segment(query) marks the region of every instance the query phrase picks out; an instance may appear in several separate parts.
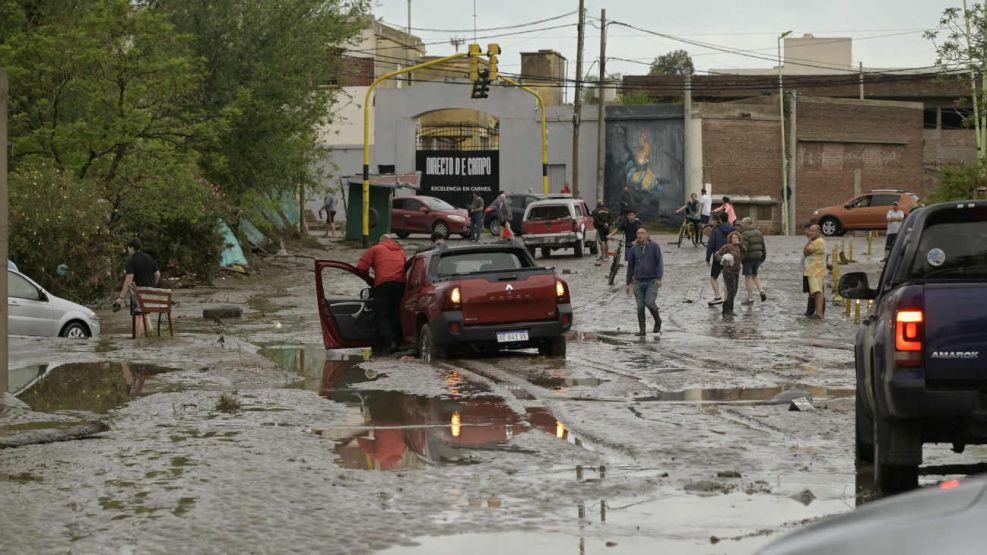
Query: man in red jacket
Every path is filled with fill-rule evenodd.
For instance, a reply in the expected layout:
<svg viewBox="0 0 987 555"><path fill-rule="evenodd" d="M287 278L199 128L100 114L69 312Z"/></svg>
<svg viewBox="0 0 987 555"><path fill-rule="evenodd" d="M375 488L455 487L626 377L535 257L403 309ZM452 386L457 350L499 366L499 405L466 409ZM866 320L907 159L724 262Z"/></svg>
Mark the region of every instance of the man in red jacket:
<svg viewBox="0 0 987 555"><path fill-rule="evenodd" d="M376 245L367 250L357 263L357 269L365 274L372 272L374 286L371 291L373 302L373 313L375 324L382 341L382 350L384 354L390 354L396 349L402 338L400 318L400 306L405 286L405 266L406 258L403 248L387 234L383 234Z"/></svg>

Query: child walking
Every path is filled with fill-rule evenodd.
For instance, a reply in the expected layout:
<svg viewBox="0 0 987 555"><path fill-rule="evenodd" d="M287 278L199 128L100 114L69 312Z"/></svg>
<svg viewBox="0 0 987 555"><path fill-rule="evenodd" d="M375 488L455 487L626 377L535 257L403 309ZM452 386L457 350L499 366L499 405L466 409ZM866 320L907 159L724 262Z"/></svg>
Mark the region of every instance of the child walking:
<svg viewBox="0 0 987 555"><path fill-rule="evenodd" d="M741 233L734 231L727 236L727 244L720 248L714 255L722 267L726 289L726 298L723 305L722 312L723 316L733 316L734 301L737 293L740 273L742 266L742 258L741 251L742 237Z"/></svg>

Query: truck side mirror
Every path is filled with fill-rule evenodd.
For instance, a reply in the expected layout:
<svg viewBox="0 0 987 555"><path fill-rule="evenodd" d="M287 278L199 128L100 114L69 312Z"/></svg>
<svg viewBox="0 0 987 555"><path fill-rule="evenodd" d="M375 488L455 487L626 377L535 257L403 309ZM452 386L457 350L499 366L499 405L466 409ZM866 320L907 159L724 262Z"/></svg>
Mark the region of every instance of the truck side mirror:
<svg viewBox="0 0 987 555"><path fill-rule="evenodd" d="M869 287L867 274L863 272L850 272L841 277L838 285L838 289L842 297L850 299L867 300L876 298L876 291Z"/></svg>
<svg viewBox="0 0 987 555"><path fill-rule="evenodd" d="M422 207L418 210L422 213L427 214L429 211L430 210L426 207Z"/></svg>

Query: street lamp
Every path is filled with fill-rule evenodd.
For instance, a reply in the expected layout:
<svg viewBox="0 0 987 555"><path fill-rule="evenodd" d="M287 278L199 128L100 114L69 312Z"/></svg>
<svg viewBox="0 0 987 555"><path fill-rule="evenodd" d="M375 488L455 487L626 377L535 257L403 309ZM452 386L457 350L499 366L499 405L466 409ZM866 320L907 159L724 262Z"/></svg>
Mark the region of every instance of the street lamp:
<svg viewBox="0 0 987 555"><path fill-rule="evenodd" d="M780 116L781 144L781 157L782 161L781 165L782 173L783 194L782 217L783 235L790 235L789 224L788 179L785 134L784 101L783 76L783 64L781 56L781 44L783 39L793 32L790 30L779 35L777 41L778 63L779 112Z"/></svg>

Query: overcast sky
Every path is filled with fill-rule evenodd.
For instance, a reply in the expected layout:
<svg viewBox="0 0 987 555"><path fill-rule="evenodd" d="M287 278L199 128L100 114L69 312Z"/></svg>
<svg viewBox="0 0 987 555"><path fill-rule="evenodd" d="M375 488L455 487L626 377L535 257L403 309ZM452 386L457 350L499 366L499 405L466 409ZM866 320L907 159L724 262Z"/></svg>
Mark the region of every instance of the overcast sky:
<svg viewBox="0 0 987 555"><path fill-rule="evenodd" d="M584 51L584 74L599 57L599 17L601 8L606 8L608 20L628 23L642 29L732 50L754 51L744 55L726 53L616 25L608 26L607 73L646 74L648 62L658 55L680 48L688 51L698 71L723 68L772 68L772 61L751 56L775 57L778 34L792 29L794 37L810 32L817 37L853 37L853 65L861 62L868 68L901 68L933 65L935 57L933 45L921 35L924 30L936 27L944 8L961 5L960 0L767 0L751 1L729 0L585 0L588 17ZM491 0L475 2L478 43L498 42L503 50L500 66L505 72L520 73L519 52L553 48L569 59L571 79L575 68L578 0ZM426 42L428 55L441 55L456 52L448 39L462 36L472 43L474 23L474 0L411 0L413 32ZM375 16L392 25L406 27L408 0L373 0ZM567 17L529 26L522 24L570 13ZM569 26L509 36L490 36L562 26ZM484 28L508 26L517 28L482 32ZM621 58L642 62L638 63L610 59ZM594 65L591 74L599 72Z"/></svg>

